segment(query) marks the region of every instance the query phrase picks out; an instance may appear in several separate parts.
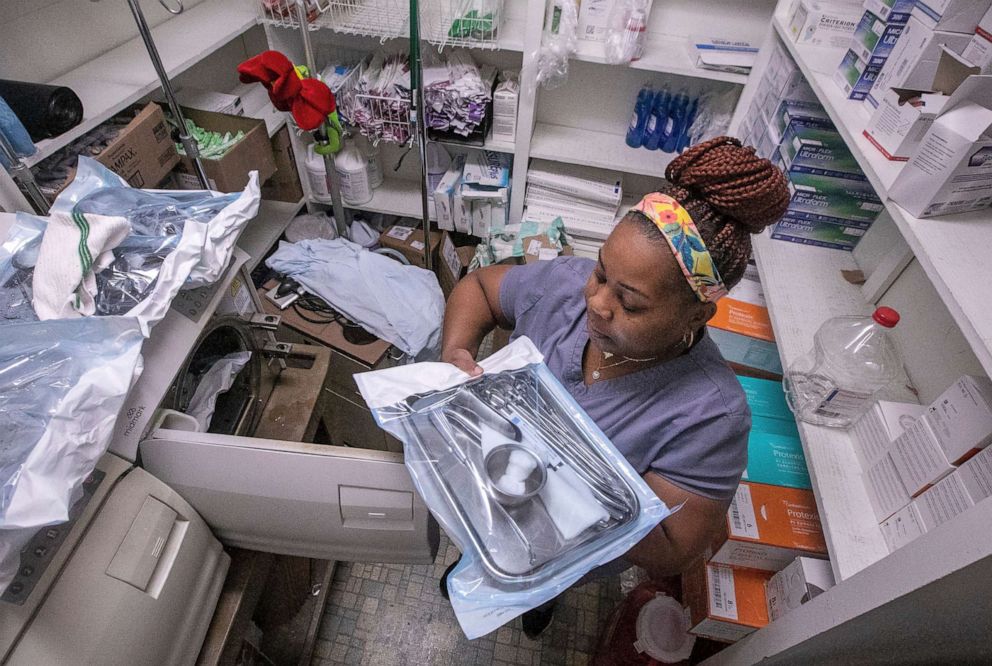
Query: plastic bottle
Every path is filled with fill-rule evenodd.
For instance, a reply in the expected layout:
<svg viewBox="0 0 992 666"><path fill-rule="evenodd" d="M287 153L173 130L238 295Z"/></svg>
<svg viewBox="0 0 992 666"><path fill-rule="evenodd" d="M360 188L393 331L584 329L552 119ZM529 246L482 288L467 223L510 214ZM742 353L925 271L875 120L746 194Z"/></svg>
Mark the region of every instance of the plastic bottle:
<svg viewBox="0 0 992 666"><path fill-rule="evenodd" d="M427 146L427 159L428 183L431 194L436 190L438 185L449 168L451 163L451 157L442 145L430 141Z"/></svg>
<svg viewBox="0 0 992 666"><path fill-rule="evenodd" d="M665 130L663 134L663 142L659 142L659 148L667 153L671 153L675 152L678 142L680 133L684 127L689 99L687 93L683 90L670 102L668 116L668 121L665 126Z"/></svg>
<svg viewBox="0 0 992 666"><path fill-rule="evenodd" d="M638 148L643 145L645 137L645 131L652 108L654 97L654 91L648 86L643 86L639 92L636 100L635 105L625 139L627 145L633 148Z"/></svg>
<svg viewBox="0 0 992 666"><path fill-rule="evenodd" d="M667 88L665 88L656 94L652 105L652 109L645 128L643 146L649 150L657 150L661 144L663 131L668 117L668 108L671 97Z"/></svg>
<svg viewBox="0 0 992 666"><path fill-rule="evenodd" d="M593 666L652 666L682 662L690 657L696 638L688 633L689 627L682 607L674 598L665 594L652 582L644 582L633 589L615 610L598 646L592 662Z"/></svg>
<svg viewBox="0 0 992 666"><path fill-rule="evenodd" d="M699 98L693 98L690 103L686 117L682 128L679 134L676 150L680 153L684 151L689 146L691 131L696 118L699 105Z"/></svg>
<svg viewBox="0 0 992 666"><path fill-rule="evenodd" d="M344 203L355 205L360 205L372 200L372 188L370 183L368 161L353 139L349 138L345 140L344 148L335 157L335 168L340 180L341 198Z"/></svg>
<svg viewBox="0 0 992 666"><path fill-rule="evenodd" d="M305 160L308 178L311 188L313 197L318 200L329 202L331 198L330 194L331 186L327 177L324 160L323 156L316 154L314 150L314 144L307 145L306 162Z"/></svg>
<svg viewBox="0 0 992 666"><path fill-rule="evenodd" d="M902 363L888 332L899 320L899 314L890 308L880 306L871 317L857 316L836 317L824 322L815 335L812 350L791 365L786 374L785 387L789 406L800 420L815 424L836 427L848 427L864 413L874 401L877 393L897 377Z"/></svg>

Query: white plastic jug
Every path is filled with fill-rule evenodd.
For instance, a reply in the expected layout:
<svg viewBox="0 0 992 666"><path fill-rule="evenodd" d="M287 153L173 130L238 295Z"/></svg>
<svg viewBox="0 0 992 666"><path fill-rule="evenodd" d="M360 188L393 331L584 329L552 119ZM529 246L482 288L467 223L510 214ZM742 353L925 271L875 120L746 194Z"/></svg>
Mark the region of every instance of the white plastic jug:
<svg viewBox="0 0 992 666"><path fill-rule="evenodd" d="M344 203L355 205L360 205L366 203L372 199L372 188L369 173L368 161L353 140L347 139L344 147L335 157L335 169L340 179L341 197Z"/></svg>
<svg viewBox="0 0 992 666"><path fill-rule="evenodd" d="M305 162L307 173L313 196L315 199L327 202L331 202L331 185L326 173L324 160L323 156L315 153L314 148L314 143L307 146L306 160Z"/></svg>

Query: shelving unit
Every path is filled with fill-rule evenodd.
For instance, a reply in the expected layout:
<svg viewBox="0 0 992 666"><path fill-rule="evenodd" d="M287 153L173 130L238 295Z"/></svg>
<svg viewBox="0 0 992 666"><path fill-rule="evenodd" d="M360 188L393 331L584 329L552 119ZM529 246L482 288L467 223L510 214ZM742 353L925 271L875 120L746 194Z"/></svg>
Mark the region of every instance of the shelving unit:
<svg viewBox="0 0 992 666"><path fill-rule="evenodd" d="M289 224L300 211L306 202L305 197L296 203L265 200L261 201L257 215L247 225L238 238L237 245L250 256L246 263L249 273L255 268L268 251L282 235Z"/></svg>
<svg viewBox="0 0 992 666"><path fill-rule="evenodd" d="M38 152L24 161L31 167L158 88L159 82L141 39L134 38L66 74L48 82L52 85L71 87L82 100L85 113L83 121L73 129L57 137L38 142ZM221 0L206 0L152 30L163 63L171 78L176 76L257 24L253 10L244 3Z"/></svg>
<svg viewBox="0 0 992 666"><path fill-rule="evenodd" d="M690 60L686 37L648 32L645 38L645 50L642 58L628 65L633 69L739 84L743 85L747 81L748 75L710 70L698 67ZM579 39L579 45L574 58L578 60L607 65L603 43Z"/></svg>
<svg viewBox="0 0 992 666"><path fill-rule="evenodd" d="M374 190L373 197L369 202L359 205L352 205L345 203L345 208L369 212L408 217L420 218L422 214L422 207L419 181L414 181L388 177L383 180L382 185Z"/></svg>
<svg viewBox="0 0 992 666"><path fill-rule="evenodd" d="M530 146L530 156L560 162L590 166L604 169L663 178L666 166L678 155L642 148L634 149L626 145L624 136L615 134L538 122L535 127Z"/></svg>
<svg viewBox="0 0 992 666"><path fill-rule="evenodd" d="M992 310L979 298L974 297L975 285L992 282L992 264L982 251L992 246L992 225L988 224L988 210L923 219L915 218L889 198L889 190L905 163L888 161L863 135L862 131L870 116L865 103L847 99L830 77L843 56L843 50L800 46L791 40L786 29L787 17L780 12L775 15L774 26L864 172L882 200L910 248L936 289L987 373L992 374Z"/></svg>

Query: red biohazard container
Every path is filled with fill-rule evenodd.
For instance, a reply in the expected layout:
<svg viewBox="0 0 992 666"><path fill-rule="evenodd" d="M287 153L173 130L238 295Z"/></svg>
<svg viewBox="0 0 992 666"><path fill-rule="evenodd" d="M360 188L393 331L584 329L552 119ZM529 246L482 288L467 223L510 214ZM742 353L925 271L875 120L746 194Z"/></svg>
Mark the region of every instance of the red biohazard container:
<svg viewBox="0 0 992 666"><path fill-rule="evenodd" d="M656 666L662 664L672 664L687 663L695 642L695 637L688 633L689 621L686 611L677 600L663 592L653 582L646 582L636 587L615 610L601 639L592 663L596 666Z"/></svg>

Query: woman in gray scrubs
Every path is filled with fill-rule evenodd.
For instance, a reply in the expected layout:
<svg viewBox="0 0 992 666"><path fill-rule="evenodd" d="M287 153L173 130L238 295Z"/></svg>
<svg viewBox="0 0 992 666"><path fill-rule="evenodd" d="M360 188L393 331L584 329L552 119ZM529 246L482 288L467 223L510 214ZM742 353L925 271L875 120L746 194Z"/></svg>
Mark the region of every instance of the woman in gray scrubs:
<svg viewBox="0 0 992 666"><path fill-rule="evenodd" d="M664 191L649 194L621 220L604 244L597 260L568 257L521 266L492 266L473 272L459 283L447 303L441 358L474 375L482 372L474 360L482 339L497 325L530 338L546 357L544 362L667 506L683 506L626 554L625 563L640 565L656 578L681 573L715 537L746 464L750 415L742 388L706 332L705 324L716 312L715 302L741 279L751 253L750 235L779 220L790 199L783 172L733 138L720 137L689 149L668 166ZM533 638L550 623L552 604L524 614L524 631Z"/></svg>

